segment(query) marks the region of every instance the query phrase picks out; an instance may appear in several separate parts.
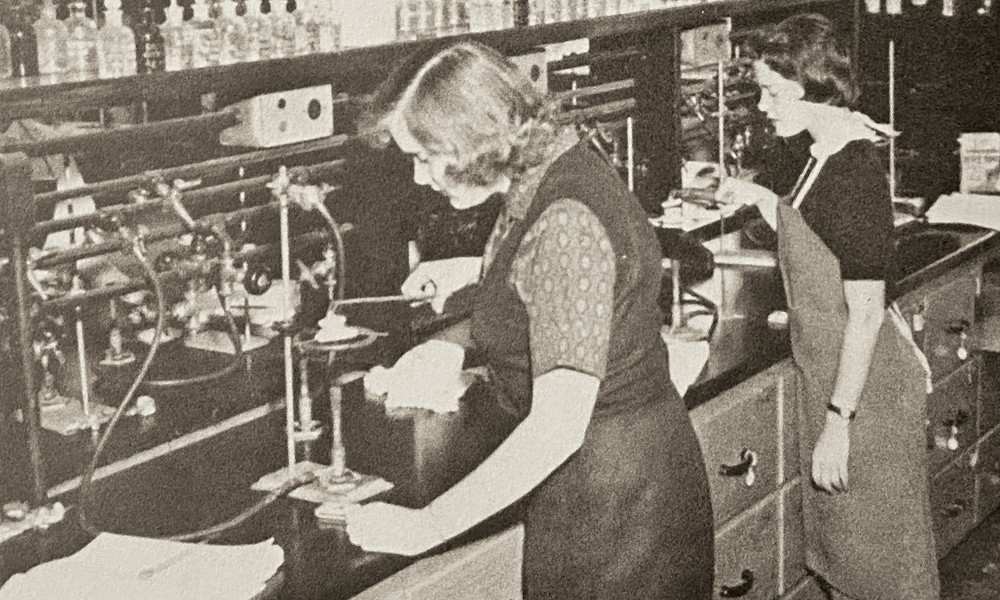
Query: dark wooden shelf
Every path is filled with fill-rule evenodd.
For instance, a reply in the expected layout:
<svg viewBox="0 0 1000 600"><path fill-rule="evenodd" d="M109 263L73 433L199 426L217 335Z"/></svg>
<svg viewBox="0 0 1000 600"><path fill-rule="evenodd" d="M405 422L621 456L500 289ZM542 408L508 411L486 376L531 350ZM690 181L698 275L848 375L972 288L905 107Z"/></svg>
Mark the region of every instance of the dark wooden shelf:
<svg viewBox="0 0 1000 600"><path fill-rule="evenodd" d="M428 51L465 39L476 40L513 55L543 45L584 38L595 38L637 33L667 27L685 28L725 18L817 4L829 4L830 0L726 0L707 4L683 6L614 16L397 43L346 50L340 52L170 72L160 72L106 80L88 79L61 80L58 76L31 77L0 80L0 100L9 118L38 113L41 105L51 110L92 108L138 101L172 102L211 92L242 97L332 82L335 93L350 93L370 89L373 82L382 79L400 60L418 50Z"/></svg>

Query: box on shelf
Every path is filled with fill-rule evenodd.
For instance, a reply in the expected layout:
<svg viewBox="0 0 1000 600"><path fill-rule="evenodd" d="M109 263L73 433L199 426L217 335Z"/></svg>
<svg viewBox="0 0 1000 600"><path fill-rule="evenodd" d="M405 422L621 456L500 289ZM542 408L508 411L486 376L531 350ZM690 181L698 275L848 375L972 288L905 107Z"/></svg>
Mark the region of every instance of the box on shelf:
<svg viewBox="0 0 1000 600"><path fill-rule="evenodd" d="M961 168L960 181L960 191L964 193L1000 194L1000 133L994 132L978 132L974 133L963 133L959 137Z"/></svg>

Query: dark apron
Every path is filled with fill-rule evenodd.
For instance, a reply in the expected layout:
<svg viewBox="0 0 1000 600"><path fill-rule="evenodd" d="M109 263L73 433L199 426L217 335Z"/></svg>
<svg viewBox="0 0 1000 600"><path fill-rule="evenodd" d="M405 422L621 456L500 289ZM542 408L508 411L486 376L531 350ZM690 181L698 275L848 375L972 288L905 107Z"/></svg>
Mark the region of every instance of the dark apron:
<svg viewBox="0 0 1000 600"><path fill-rule="evenodd" d="M793 207L779 204L777 212L778 255L788 303L791 345L799 376L800 468L806 480L803 486L807 566L844 594L863 600L922 600L940 597L925 458L926 374L922 357L895 309L888 310L879 333L871 365L850 432L849 492L831 495L811 484L812 451L824 424L837 373L847 313L839 261Z"/></svg>

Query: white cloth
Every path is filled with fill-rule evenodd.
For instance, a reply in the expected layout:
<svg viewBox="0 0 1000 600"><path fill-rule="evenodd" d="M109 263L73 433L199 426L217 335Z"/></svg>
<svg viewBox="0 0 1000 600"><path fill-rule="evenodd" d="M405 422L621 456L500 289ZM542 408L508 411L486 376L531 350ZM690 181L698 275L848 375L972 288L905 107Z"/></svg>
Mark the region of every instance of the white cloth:
<svg viewBox="0 0 1000 600"><path fill-rule="evenodd" d="M1000 230L1000 197L991 195L981 195L962 193L954 193L939 198L927 211L926 216L928 222L933 224L948 223L973 225L995 230Z"/></svg>
<svg viewBox="0 0 1000 600"><path fill-rule="evenodd" d="M459 400L473 380L472 376L466 376L462 371L465 349L456 344L439 340L430 340L411 349L400 358L390 370L380 366L373 368L365 377L366 392L376 396L385 396L385 408L419 408L441 413L458 411Z"/></svg>
<svg viewBox="0 0 1000 600"><path fill-rule="evenodd" d="M14 575L0 590L0 600L22 600L58 598L62 600L106 600L112 598L127 598L131 600L174 600L180 598L210 598L214 600L247 600L259 594L284 561L283 550L271 540L251 545L231 546L185 543L103 533L76 554L40 565L23 574Z"/></svg>

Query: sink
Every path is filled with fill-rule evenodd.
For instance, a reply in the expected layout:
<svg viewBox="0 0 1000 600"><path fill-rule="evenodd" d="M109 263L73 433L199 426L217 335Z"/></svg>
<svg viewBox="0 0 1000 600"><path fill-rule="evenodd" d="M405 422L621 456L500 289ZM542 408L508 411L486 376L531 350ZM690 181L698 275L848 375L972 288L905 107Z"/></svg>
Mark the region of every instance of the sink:
<svg viewBox="0 0 1000 600"><path fill-rule="evenodd" d="M913 222L897 228L895 232L896 262L896 277L897 281L916 272L970 244L988 233L989 230L973 226L945 224L929 224L925 222Z"/></svg>

